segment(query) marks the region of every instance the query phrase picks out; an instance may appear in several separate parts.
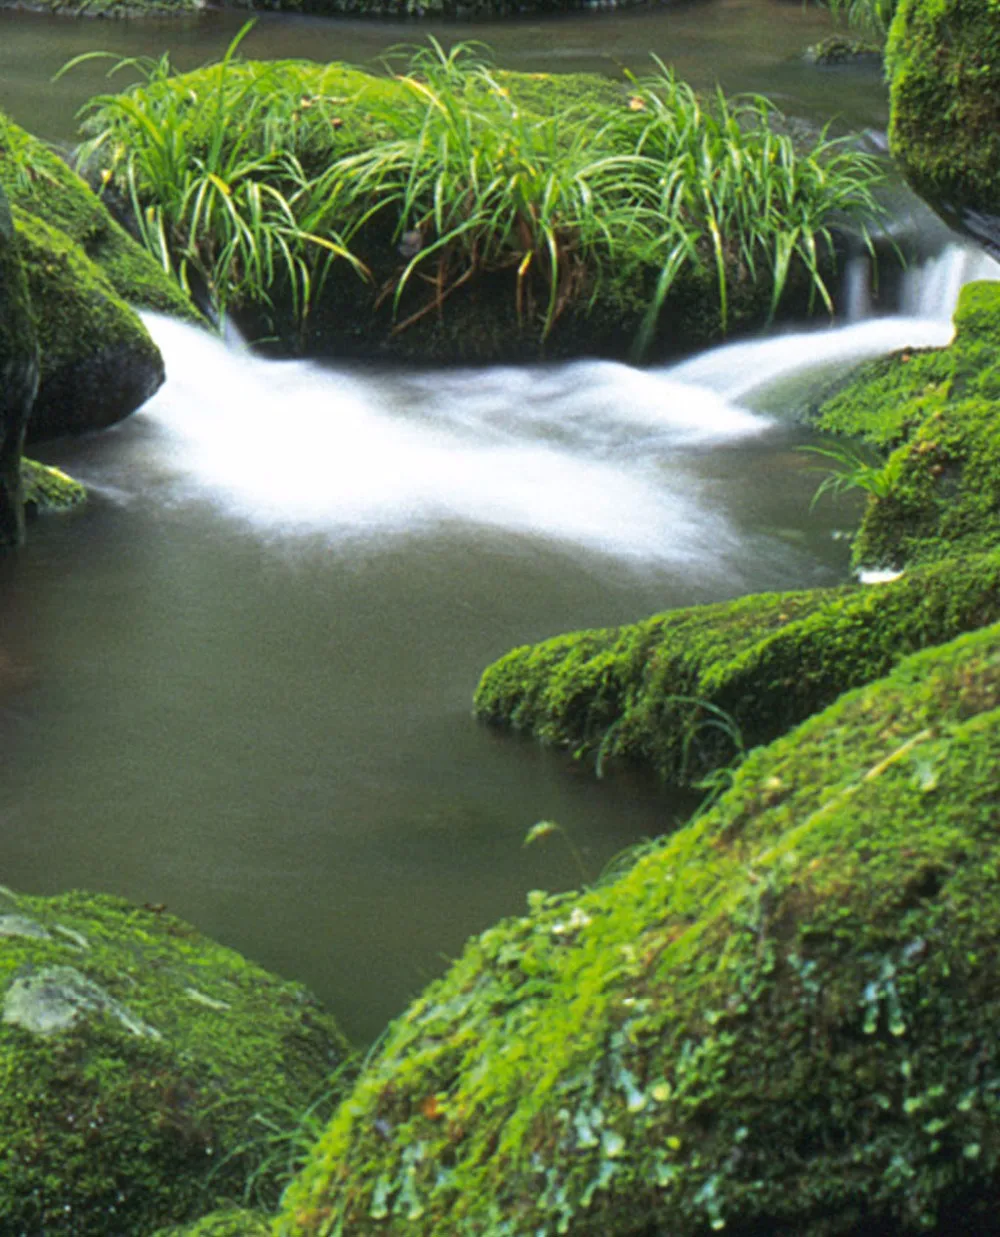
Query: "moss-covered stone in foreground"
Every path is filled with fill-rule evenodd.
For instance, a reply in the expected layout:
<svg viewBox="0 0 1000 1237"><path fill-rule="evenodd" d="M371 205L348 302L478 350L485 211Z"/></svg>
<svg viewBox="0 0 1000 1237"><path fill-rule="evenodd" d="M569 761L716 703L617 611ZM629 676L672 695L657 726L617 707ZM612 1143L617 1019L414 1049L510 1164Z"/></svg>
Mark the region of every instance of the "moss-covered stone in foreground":
<svg viewBox="0 0 1000 1237"><path fill-rule="evenodd" d="M903 656L1000 619L1000 553L947 562L881 585L749 596L736 601L677 610L625 627L569 634L512 651L485 671L474 699L477 716L493 724L505 725L604 762L617 759L650 766L675 785L693 782L737 755L731 724L736 723L746 747L768 742L848 690L882 676Z"/></svg>
<svg viewBox="0 0 1000 1237"><path fill-rule="evenodd" d="M1000 901L996 894L1000 857L1000 626L909 658L888 678L846 696L785 738L752 755L715 809L644 856L614 883L577 895L533 899L532 913L487 930L397 1021L288 1192L276 1231L283 1237L376 1233L404 1237L552 1237L701 1236L721 1227L736 1237L819 1237L935 1231L994 1232L1000 1158Z"/></svg>
<svg viewBox="0 0 1000 1237"><path fill-rule="evenodd" d="M846 387L820 408L814 424L824 431L861 437L886 451L885 475L889 482L887 494L870 500L852 550L857 564L894 566L938 560L956 553L976 553L1000 545L1000 282L978 282L964 287L955 316L956 336L946 349L922 352L905 351L861 367Z"/></svg>
<svg viewBox="0 0 1000 1237"><path fill-rule="evenodd" d="M348 1051L332 1020L300 986L277 979L172 916L137 908L118 898L77 893L52 898L18 897L0 890L0 1185L0 1232L76 1237L141 1234L203 1214L216 1200L241 1198L247 1175L257 1169L265 1148L253 1145L255 1131L289 1123L290 1114L304 1109ZM274 1187L266 1167L257 1186Z"/></svg>

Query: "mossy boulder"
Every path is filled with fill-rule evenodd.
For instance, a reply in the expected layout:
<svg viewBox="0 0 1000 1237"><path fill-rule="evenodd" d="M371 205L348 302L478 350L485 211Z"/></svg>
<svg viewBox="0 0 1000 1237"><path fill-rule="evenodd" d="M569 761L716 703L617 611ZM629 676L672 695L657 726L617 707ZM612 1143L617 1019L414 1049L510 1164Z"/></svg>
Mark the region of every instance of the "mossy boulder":
<svg viewBox="0 0 1000 1237"><path fill-rule="evenodd" d="M165 273L153 257L127 234L85 182L51 149L0 113L0 182L12 204L58 229L83 249L87 257L99 266L120 298L134 306L199 322L203 321L175 281Z"/></svg>
<svg viewBox="0 0 1000 1237"><path fill-rule="evenodd" d="M882 492L870 498L852 551L857 564L899 566L943 559L956 553L977 553L1000 545L1000 281L968 284L961 293L955 317L956 336L946 349L922 352L905 351L861 367L844 388L818 408L813 423L826 432L862 437L885 453Z"/></svg>
<svg viewBox="0 0 1000 1237"><path fill-rule="evenodd" d="M1000 619L1000 553L951 560L884 584L749 596L733 601L669 612L630 626L569 634L514 650L485 670L475 696L476 715L490 724L509 727L597 761L599 770L613 760L650 767L673 784L693 783L738 756L741 748L765 744L834 700L844 691L883 676L901 657Z"/></svg>
<svg viewBox="0 0 1000 1237"><path fill-rule="evenodd" d="M285 1237L374 1232L408 1237L545 1235L698 1237L721 1228L737 1237L830 1237L934 1231L993 1232L1000 1173L1000 954L996 876L1000 860L1000 626L907 659L887 678L848 695L791 734L752 755L715 809L641 856L624 876L579 895L532 896L530 915L503 922L470 942L459 960L396 1020L285 1197L275 1233Z"/></svg>
<svg viewBox="0 0 1000 1237"><path fill-rule="evenodd" d="M812 167L814 144L805 137L778 156L777 144L788 139L785 121L743 108L739 123L720 99L697 100L685 85L661 78L658 85L596 76L486 72L467 55L430 70L418 53L391 79L339 64L323 66L296 61L242 63L234 59L177 77L157 76L131 91L127 109L99 98L83 129L96 140L94 172L123 197L133 155L140 202L155 209L159 187L143 181L141 151L148 139L144 119L184 134L185 156L194 162L211 149L218 115L228 118L221 144L240 142L240 155L271 160L261 178L302 205L301 180L273 162L277 151L297 159L307 176L326 172L320 209L307 211L310 234L344 241L355 261L340 257L327 268L331 250L311 243L300 254L313 269L310 312L301 315L303 287L279 260L269 287L237 286L226 305L248 338L271 340L279 351L421 364L515 362L589 355L629 357L642 335L650 358L661 357L761 327L774 313L795 318L822 308L814 279L830 278L838 265L834 238L850 213L814 203L808 212L817 226L816 249L765 258L767 227L743 227L723 245L706 212L702 181L687 180L667 213L687 227L670 260L655 240L666 207L655 205L651 230L636 222L667 181L651 170L648 183L624 188L625 169L615 176L597 227L587 204L605 194L609 161L632 158L639 143L648 155L659 138L640 139L639 129L664 106L685 133L705 129L703 148L717 150L742 133L741 181L757 180L757 170L798 159ZM450 134L425 135L428 79L455 125ZM385 155L381 169L352 169L349 188L330 179L335 164L374 150ZM415 196L407 188L404 153L419 145L425 153ZM476 191L452 152L463 143L476 152L471 165ZM803 177L816 189L839 176L825 154L823 173ZM643 167L674 158L675 135ZM523 186L524 207L495 190L504 185ZM710 180L719 187L733 183L722 171ZM786 273L778 296L773 281L778 270ZM659 287L665 262L673 282Z"/></svg>
<svg viewBox="0 0 1000 1237"><path fill-rule="evenodd" d="M254 1131L288 1123L343 1061L348 1048L332 1020L300 986L279 980L170 915L138 908L118 898L76 892L52 898L20 896L0 893L0 1080L0 1228L5 1232L87 1237L146 1232L203 1215L218 1199L240 1200L248 1173L255 1173L266 1192L271 1183L262 1148L253 1149Z"/></svg>
<svg viewBox="0 0 1000 1237"><path fill-rule="evenodd" d="M24 528L21 476L21 453L27 425L38 383L39 353L29 295L14 224L6 197L0 184L0 546L16 546L23 540Z"/></svg>
<svg viewBox="0 0 1000 1237"><path fill-rule="evenodd" d="M964 228L1000 257L1000 0L900 0L887 45L886 62L891 91L890 148L913 187L952 224Z"/></svg>
<svg viewBox="0 0 1000 1237"><path fill-rule="evenodd" d="M38 218L15 207L14 217L39 340L41 367L39 386L28 428L28 441L107 427L129 415L154 394L165 378L162 357L138 315L122 300L103 271L67 235Z"/></svg>
<svg viewBox="0 0 1000 1237"><path fill-rule="evenodd" d="M211 1213L190 1225L176 1226L159 1230L150 1237L272 1237L272 1229L270 1221L260 1213L242 1208L228 1208Z"/></svg>
<svg viewBox="0 0 1000 1237"><path fill-rule="evenodd" d="M29 516L50 512L62 512L70 510L83 504L87 496L85 487L58 468L22 457L21 464L24 509Z"/></svg>

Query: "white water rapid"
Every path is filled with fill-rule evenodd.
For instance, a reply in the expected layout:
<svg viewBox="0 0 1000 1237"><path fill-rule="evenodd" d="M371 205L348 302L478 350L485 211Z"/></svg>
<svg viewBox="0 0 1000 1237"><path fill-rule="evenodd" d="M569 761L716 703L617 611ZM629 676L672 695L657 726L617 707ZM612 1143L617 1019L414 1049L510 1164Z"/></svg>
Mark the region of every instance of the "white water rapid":
<svg viewBox="0 0 1000 1237"><path fill-rule="evenodd" d="M131 471L142 491L157 485L165 503L206 500L269 535L320 534L335 546L426 533L445 524L491 528L629 560L675 565L738 552L732 530L699 466L709 448L727 448L777 432L772 413L795 414L787 395L768 399L768 393L898 348L943 345L951 337L951 316L960 286L970 278L1000 277L1000 265L955 245L906 276L902 314L720 347L673 367L647 370L597 360L539 367L387 374L259 359L188 326L152 316L146 320L165 357L169 381L129 427Z"/></svg>

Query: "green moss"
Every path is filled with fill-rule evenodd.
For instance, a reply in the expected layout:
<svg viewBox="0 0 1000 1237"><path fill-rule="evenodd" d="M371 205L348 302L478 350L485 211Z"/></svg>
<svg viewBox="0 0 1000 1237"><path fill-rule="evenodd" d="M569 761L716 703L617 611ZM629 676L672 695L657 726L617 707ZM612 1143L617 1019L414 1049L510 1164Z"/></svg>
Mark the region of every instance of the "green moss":
<svg viewBox="0 0 1000 1237"><path fill-rule="evenodd" d="M567 635L512 651L485 671L475 697L476 714L485 721L523 731L603 764L614 759L650 766L674 784L692 783L738 754L731 727L734 722L746 747L768 742L851 688L880 677L901 657L1000 618L1000 553L942 563L883 585L752 596L732 602L675 611L627 627Z"/></svg>
<svg viewBox="0 0 1000 1237"><path fill-rule="evenodd" d="M859 438L878 447L892 447L904 440L908 432L920 425L927 415L938 410L947 402L954 365L954 355L950 349L907 350L865 363L852 373L837 392L824 401L811 419L826 433Z"/></svg>
<svg viewBox="0 0 1000 1237"><path fill-rule="evenodd" d="M16 207L14 217L40 345L42 373L29 427L29 440L109 425L130 414L155 392L164 379L163 360L138 315L117 295L109 279L67 235Z"/></svg>
<svg viewBox="0 0 1000 1237"><path fill-rule="evenodd" d="M994 1030L1000 1012L997 765L1000 754L1000 627L907 658L887 679L850 694L785 738L752 755L715 809L647 854L614 883L578 895L534 896L531 915L500 924L472 941L445 977L428 988L393 1026L286 1197L276 1231L283 1237L356 1233L626 1237L653 1232L696 1237L723 1226L730 1233L816 1237L863 1232L990 1231L1000 1159L1000 1052Z"/></svg>
<svg viewBox="0 0 1000 1237"><path fill-rule="evenodd" d="M795 318L821 309L818 283L835 273L836 256L830 219L862 214L872 165L842 168L847 155L807 144L775 152L788 138L782 120L718 99L699 101L687 87L661 76L658 86L591 75L520 74L474 67L471 46L455 62L431 68L415 48L396 78L377 77L343 65L230 61L176 77L165 60L130 97L127 109L98 98L84 126L103 174L121 195L131 174L144 206L172 214L164 230L182 246L189 220L176 219L181 195L158 157L145 160L146 123L178 136L184 167L239 138L241 157L292 155L308 177L324 173L318 215L285 164L266 171L272 186L294 196L312 234L336 231L361 265L335 261L328 277L314 277L308 317L303 321L301 287L280 263L265 287L230 271L209 274L248 337L274 340L282 350L422 363L510 362L582 355L627 356L641 335L652 356L665 356L758 327L776 311ZM701 180L686 175L707 150L720 161L738 132L744 147L735 157L743 183L801 159L803 168L822 163L808 211L816 243L776 259L788 236L771 231L774 212L742 213L734 203L715 202L711 210L731 218L732 244L714 252ZM661 158L677 169L673 198L671 242L662 227L663 210L644 210L666 184L654 169ZM424 151L412 200L394 163L397 142ZM427 130L424 78L442 99L442 132ZM417 230L424 241L415 274L400 251L400 235ZM633 161L610 183L601 179L610 159L633 157L639 141L648 159ZM374 151L386 156L380 167L352 164L344 180L332 176L352 156ZM679 119L663 133L638 133L662 108ZM514 196L486 192L486 184L509 185L538 203L529 210ZM658 280L672 245L673 282L661 305ZM721 164L713 182L721 193L734 182ZM682 159L679 149L690 139L700 153ZM307 267L317 259L314 245L300 253ZM603 202L598 225L585 202ZM450 168L443 150L464 152ZM561 250L553 273L549 243ZM553 234L544 230L555 200ZM571 187L587 184L578 202ZM474 191L465 172L476 167ZM660 311L645 321L652 302Z"/></svg>
<svg viewBox="0 0 1000 1237"><path fill-rule="evenodd" d="M188 299L150 256L113 219L95 194L55 153L0 113L0 181L12 203L56 228L82 247L88 257L101 268L118 295L131 304L195 321L203 321Z"/></svg>
<svg viewBox="0 0 1000 1237"><path fill-rule="evenodd" d="M160 1229L150 1237L271 1237L272 1231L270 1221L259 1213L240 1208L228 1208L210 1214L190 1225Z"/></svg>
<svg viewBox="0 0 1000 1237"><path fill-rule="evenodd" d="M85 503L87 495L84 486L56 467L45 465L33 460L21 458L21 474L23 489L23 500L26 508L35 513L68 510Z"/></svg>
<svg viewBox="0 0 1000 1237"><path fill-rule="evenodd" d="M903 352L862 367L839 393L820 407L813 423L823 431L861 437L888 452L886 475L892 480L888 494L869 501L853 550L856 563L897 566L939 560L957 552L976 553L1000 545L1000 282L979 282L964 287L955 316L956 335L949 348L925 352Z"/></svg>
<svg viewBox="0 0 1000 1237"><path fill-rule="evenodd" d="M3 1231L103 1237L112 1232L140 1233L201 1215L218 1199L240 1200L247 1174L254 1173L265 1194L274 1183L254 1133L288 1121L289 1111L302 1111L348 1049L333 1023L301 987L280 981L172 916L138 908L116 898L74 892L54 898L16 897L5 890L0 898L0 1064L0 1227Z"/></svg>
<svg viewBox="0 0 1000 1237"><path fill-rule="evenodd" d="M994 243L1000 247L1000 0L901 0L888 40L886 61L891 87L890 147L914 187L952 221L970 222L970 212L993 215Z"/></svg>

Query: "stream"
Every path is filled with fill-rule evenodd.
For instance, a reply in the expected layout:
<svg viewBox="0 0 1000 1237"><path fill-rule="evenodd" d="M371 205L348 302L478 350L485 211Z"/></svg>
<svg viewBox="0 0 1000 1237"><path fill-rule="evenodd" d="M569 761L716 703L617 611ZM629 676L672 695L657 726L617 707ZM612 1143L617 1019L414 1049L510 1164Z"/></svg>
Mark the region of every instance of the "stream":
<svg viewBox="0 0 1000 1237"><path fill-rule="evenodd" d="M78 886L166 906L212 936L317 992L357 1040L370 1039L482 927L523 909L530 888L563 889L594 878L620 849L672 827L691 803L638 776L613 773L601 782L567 756L494 734L471 721L469 704L480 670L510 647L571 629L629 622L665 608L845 580L857 501L809 503L820 479L796 414L820 384L864 356L948 342L957 290L970 277L1000 278L1000 266L958 246L910 202L929 253L876 316L863 268L850 272L844 323L733 345L645 372L608 361L429 373L263 360L183 324L146 318L167 362L168 383L136 416L101 436L50 444L40 453L92 487L87 508L31 525L27 550L0 563L0 881L19 891L51 893ZM767 4L721 0L695 7L448 30L489 40L510 68L596 68L676 45L678 69L704 85L715 68L727 87L769 90L812 120L838 114L848 127L880 129L885 109L876 75L819 75L791 56L829 25L823 15L781 5L782 23L766 21ZM72 111L97 85L68 77L49 89L50 70L89 46L143 54L170 45L192 64L219 52L240 23L229 13L182 26L69 22L0 11L0 103L23 125L57 140L70 136ZM424 27L264 18L246 53L366 59ZM557 834L525 849L524 834L539 819L558 820L574 848Z"/></svg>

